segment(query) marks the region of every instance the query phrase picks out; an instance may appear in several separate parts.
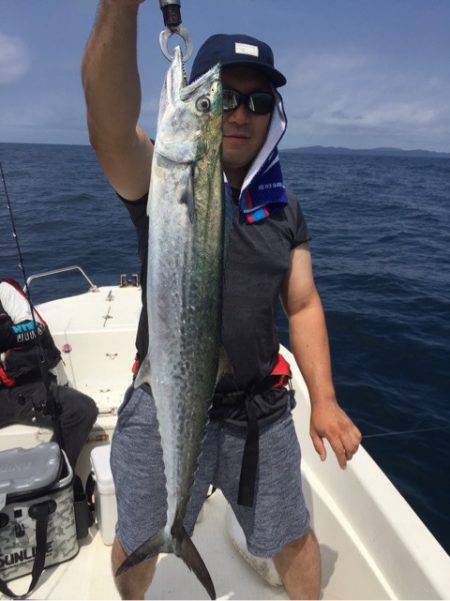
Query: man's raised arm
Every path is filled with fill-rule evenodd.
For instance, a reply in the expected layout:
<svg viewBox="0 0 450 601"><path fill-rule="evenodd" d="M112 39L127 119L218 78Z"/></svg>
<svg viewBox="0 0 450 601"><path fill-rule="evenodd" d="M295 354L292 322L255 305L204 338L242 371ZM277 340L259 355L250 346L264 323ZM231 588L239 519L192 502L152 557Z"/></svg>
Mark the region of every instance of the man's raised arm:
<svg viewBox="0 0 450 601"><path fill-rule="evenodd" d="M100 0L97 17L83 57L82 68L82 79L87 105L87 117L90 141L96 153L99 163L114 189L127 200L137 200L149 190L151 160L153 152L153 144L145 133L137 126L141 105L141 90L137 62L136 40L137 36L137 18L139 6L144 0Z"/></svg>

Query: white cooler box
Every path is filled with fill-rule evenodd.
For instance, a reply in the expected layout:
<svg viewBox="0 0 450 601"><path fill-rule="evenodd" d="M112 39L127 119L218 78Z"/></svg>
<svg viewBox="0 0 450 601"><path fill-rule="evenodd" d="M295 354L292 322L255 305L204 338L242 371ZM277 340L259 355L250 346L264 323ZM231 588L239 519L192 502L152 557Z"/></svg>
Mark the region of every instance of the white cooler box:
<svg viewBox="0 0 450 601"><path fill-rule="evenodd" d="M92 449L90 457L92 471L95 482L95 516L103 541L105 545L112 545L115 535L115 528L117 520L117 507L114 487L110 463L110 445L102 445Z"/></svg>

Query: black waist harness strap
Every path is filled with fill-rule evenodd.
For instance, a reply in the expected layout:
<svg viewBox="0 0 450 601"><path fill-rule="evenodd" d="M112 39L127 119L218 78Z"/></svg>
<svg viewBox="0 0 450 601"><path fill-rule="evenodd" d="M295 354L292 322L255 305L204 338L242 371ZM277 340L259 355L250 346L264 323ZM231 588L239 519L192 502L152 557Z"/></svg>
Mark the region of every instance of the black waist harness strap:
<svg viewBox="0 0 450 601"><path fill-rule="evenodd" d="M240 476L238 496L238 504L249 507L253 507L254 503L257 470L259 459L259 430L258 417L253 404L253 397L249 394L245 399L245 405L248 419L247 426L247 434L245 444Z"/></svg>
<svg viewBox="0 0 450 601"><path fill-rule="evenodd" d="M278 389L265 387L251 390L247 392L219 393L215 394L210 415L211 420L220 421L233 427L246 431L246 437L242 461L237 504L253 508L254 502L259 459L259 444L260 428L276 421L285 415L289 410L295 406L294 392L285 388Z"/></svg>

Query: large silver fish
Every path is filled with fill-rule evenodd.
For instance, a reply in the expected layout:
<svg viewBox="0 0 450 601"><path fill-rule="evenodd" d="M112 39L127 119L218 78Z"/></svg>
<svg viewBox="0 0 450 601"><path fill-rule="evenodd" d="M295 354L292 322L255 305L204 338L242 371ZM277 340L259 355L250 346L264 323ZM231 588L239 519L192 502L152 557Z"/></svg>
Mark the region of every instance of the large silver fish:
<svg viewBox="0 0 450 601"><path fill-rule="evenodd" d="M155 400L162 444L166 479L168 508L166 527L135 551L119 569L118 573L160 552L172 552L181 557L196 574L212 598L216 598L214 587L204 563L184 529L183 523L196 471L218 373L221 320L221 284L222 280L224 215L221 154L222 138L222 94L219 64L194 82L186 85L180 50L177 46L162 92L152 167L148 206L149 228L147 299L149 334L149 355L141 366L135 386L148 382Z"/></svg>

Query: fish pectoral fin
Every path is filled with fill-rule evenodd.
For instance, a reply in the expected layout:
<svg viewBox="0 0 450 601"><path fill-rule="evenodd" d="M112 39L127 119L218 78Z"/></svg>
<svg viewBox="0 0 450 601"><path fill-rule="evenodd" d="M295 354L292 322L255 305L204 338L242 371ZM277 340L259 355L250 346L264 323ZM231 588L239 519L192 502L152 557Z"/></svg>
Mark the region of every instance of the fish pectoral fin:
<svg viewBox="0 0 450 601"><path fill-rule="evenodd" d="M134 382L134 387L135 389L139 388L142 384L146 383L150 385L150 362L147 354L143 362L139 365L139 369L136 378Z"/></svg>
<svg viewBox="0 0 450 601"><path fill-rule="evenodd" d="M131 554L119 567L115 574L116 577L121 575L131 568L137 565L143 561L154 557L162 552L167 553L173 552L172 540L167 540L164 530L162 530L146 541Z"/></svg>
<svg viewBox="0 0 450 601"><path fill-rule="evenodd" d="M193 224L196 220L196 211L194 189L195 166L192 162L191 167L190 175L188 180L187 185L180 199L180 202L186 204L188 209L188 213L191 224Z"/></svg>
<svg viewBox="0 0 450 601"><path fill-rule="evenodd" d="M219 348L219 356L217 373L216 378L216 387L222 377L222 376L226 375L233 374L233 368L231 362L227 353L222 343Z"/></svg>
<svg viewBox="0 0 450 601"><path fill-rule="evenodd" d="M209 595L211 599L216 599L215 588L207 568L191 539L185 530L181 521L176 521L172 529L172 534L175 540L175 554L181 558L190 570L192 570Z"/></svg>

